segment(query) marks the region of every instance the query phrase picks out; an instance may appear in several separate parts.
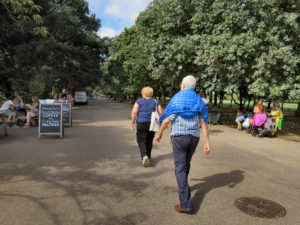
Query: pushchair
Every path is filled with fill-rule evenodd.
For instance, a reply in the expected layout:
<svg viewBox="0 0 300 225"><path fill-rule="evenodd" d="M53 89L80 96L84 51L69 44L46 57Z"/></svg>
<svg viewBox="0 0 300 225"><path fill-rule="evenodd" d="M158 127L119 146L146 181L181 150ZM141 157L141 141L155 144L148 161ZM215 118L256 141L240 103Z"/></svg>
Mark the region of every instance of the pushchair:
<svg viewBox="0 0 300 225"><path fill-rule="evenodd" d="M266 122L265 125L264 136L269 137L275 137L276 135L276 130L275 132L276 127L275 118L273 117L269 117Z"/></svg>
<svg viewBox="0 0 300 225"><path fill-rule="evenodd" d="M252 113L247 113L247 117L243 123L242 122L242 127L245 128L246 128L246 132L249 133L251 132L252 128L252 120L253 116Z"/></svg>
<svg viewBox="0 0 300 225"><path fill-rule="evenodd" d="M255 126L253 126L253 128L251 132L252 136L256 136L260 138L267 137L273 137L275 136L273 131L275 130L275 119L273 117L269 117L263 125L259 127Z"/></svg>

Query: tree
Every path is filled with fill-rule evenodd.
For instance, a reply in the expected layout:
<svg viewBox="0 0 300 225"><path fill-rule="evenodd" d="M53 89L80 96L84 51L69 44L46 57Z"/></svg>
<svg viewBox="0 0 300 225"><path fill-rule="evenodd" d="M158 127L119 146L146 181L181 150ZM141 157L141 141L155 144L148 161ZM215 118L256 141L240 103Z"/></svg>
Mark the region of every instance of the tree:
<svg viewBox="0 0 300 225"><path fill-rule="evenodd" d="M45 87L39 91L40 97L48 97L53 88L57 89L66 88L71 91L85 88L87 86L96 86L101 75L101 64L104 61L103 56L108 54L108 49L104 40L99 38L96 33L100 27L100 20L96 19L94 15L89 13L88 4L85 0L63 0L59 1L37 0L34 2L38 5L40 19L43 21L43 27L47 27L47 36L36 35L34 19L19 26L19 23L10 18L10 12L6 11L1 17L5 22L0 33L6 34L1 36L1 42L6 49L0 54L1 68L1 73L5 74L6 82L5 87L6 95L17 94L32 95L33 87L38 83ZM26 0L21 11L13 10L14 7L13 2L9 9L15 18L22 18L23 14L28 12L30 16L33 10L26 9L32 7L31 1ZM35 19L39 17L31 16Z"/></svg>
<svg viewBox="0 0 300 225"><path fill-rule="evenodd" d="M150 72L150 76L155 80L159 87L162 97L162 101L164 105L166 95L170 95L177 91L182 77L189 73L196 71L192 62L193 62L194 53L192 49L193 47L188 36L192 31L190 28L190 20L194 10L195 1L189 0L174 1L170 0L161 1L159 0L154 0L145 11L140 14L136 22L138 31L140 31L142 35L142 40L144 44L146 53L148 56L148 68Z"/></svg>
<svg viewBox="0 0 300 225"><path fill-rule="evenodd" d="M300 26L300 2L289 0L179 0L153 0L146 9L137 18L135 31L129 29L116 38L117 49L113 54L112 60L119 69L117 81L123 80L127 88L123 87L122 94L134 93L142 80L152 80L152 86L158 89L163 101L166 96L171 96L177 91L182 78L188 74L193 74L199 79L198 84L202 94L209 94L212 100L212 93L215 93L215 103L219 94L221 100L225 94L230 95L236 104L242 109L248 100L248 109L251 99L265 98L270 103L274 101L293 100L300 99L299 50Z"/></svg>

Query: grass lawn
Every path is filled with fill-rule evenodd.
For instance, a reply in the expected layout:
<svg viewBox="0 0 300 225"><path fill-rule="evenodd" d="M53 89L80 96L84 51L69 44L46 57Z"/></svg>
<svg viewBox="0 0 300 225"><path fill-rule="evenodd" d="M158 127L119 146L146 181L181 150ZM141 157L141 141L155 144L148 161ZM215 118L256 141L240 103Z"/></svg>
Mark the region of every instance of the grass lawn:
<svg viewBox="0 0 300 225"><path fill-rule="evenodd" d="M300 142L300 118L294 116L294 111L290 110L285 110L284 113L283 127L282 130L278 132L278 136L276 137L292 141ZM230 106L230 101L229 104L226 106L222 108L214 107L212 107L208 110L211 112L221 112L222 114L220 120L220 122L224 125L229 126L233 128L236 128L236 124L235 122L237 106L236 107L236 108L232 107L228 107Z"/></svg>
<svg viewBox="0 0 300 225"><path fill-rule="evenodd" d="M290 110L295 111L297 108L298 104L296 103L284 103L284 110ZM231 104L231 100L224 100L223 103L224 106L230 106ZM264 102L263 104L266 109L268 105L268 103ZM232 107L239 107L236 104L235 105L233 101L232 103ZM250 106L251 107L253 107L253 101L251 101ZM248 103L248 101L245 105L246 108ZM271 106L272 108L272 103Z"/></svg>

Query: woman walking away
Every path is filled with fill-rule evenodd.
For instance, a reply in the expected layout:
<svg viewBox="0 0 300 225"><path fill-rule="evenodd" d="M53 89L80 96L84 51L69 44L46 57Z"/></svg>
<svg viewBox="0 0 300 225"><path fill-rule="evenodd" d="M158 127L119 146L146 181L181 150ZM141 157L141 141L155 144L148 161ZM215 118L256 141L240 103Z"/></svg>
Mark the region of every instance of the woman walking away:
<svg viewBox="0 0 300 225"><path fill-rule="evenodd" d="M137 141L139 148L142 160L142 164L145 168L148 166L151 158L151 154L153 139L156 132L149 131L151 120L151 116L152 112L156 110L156 106L159 114L160 115L164 114L162 108L158 101L152 98L153 94L153 89L150 87L144 87L141 92L143 97L137 100L133 107L131 115L132 125L132 129L137 130L136 134L137 138Z"/></svg>
<svg viewBox="0 0 300 225"><path fill-rule="evenodd" d="M33 104L32 105L28 104L24 105L30 110L27 113L26 122L25 126L22 128L29 128L30 126L30 121L31 117L38 116L39 114L39 101L37 96L34 96L33 98L32 96L32 100Z"/></svg>

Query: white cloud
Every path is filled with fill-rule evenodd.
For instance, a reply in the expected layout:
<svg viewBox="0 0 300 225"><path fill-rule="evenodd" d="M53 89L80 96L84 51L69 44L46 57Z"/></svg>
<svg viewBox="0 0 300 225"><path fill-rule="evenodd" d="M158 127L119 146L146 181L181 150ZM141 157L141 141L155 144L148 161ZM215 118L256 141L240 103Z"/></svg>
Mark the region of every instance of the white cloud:
<svg viewBox="0 0 300 225"><path fill-rule="evenodd" d="M104 13L108 15L112 16L117 19L123 20L124 22L129 24L129 27L133 25L139 13L139 12L143 11L151 0L110 0L108 4L106 6L104 10Z"/></svg>
<svg viewBox="0 0 300 225"><path fill-rule="evenodd" d="M111 38L117 36L120 32L108 27L101 27L97 34L102 38L105 37L109 37Z"/></svg>

